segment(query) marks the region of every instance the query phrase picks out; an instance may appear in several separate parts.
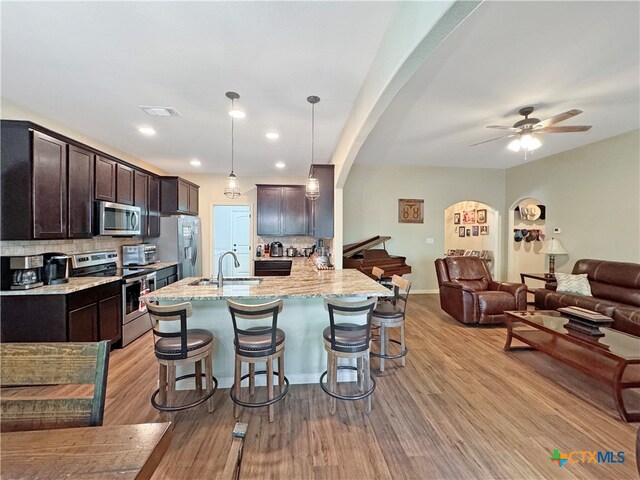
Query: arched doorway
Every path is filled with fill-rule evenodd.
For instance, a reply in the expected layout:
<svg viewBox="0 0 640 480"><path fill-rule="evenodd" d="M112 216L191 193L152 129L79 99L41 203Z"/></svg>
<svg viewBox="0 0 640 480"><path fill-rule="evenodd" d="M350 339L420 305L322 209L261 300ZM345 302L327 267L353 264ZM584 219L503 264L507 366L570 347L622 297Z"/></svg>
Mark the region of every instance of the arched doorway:
<svg viewBox="0 0 640 480"><path fill-rule="evenodd" d="M444 212L444 239L445 255L467 255L478 256L485 259L493 277L497 279L501 278L500 249L501 232L499 211L493 207L477 201L468 200L458 202L446 208Z"/></svg>

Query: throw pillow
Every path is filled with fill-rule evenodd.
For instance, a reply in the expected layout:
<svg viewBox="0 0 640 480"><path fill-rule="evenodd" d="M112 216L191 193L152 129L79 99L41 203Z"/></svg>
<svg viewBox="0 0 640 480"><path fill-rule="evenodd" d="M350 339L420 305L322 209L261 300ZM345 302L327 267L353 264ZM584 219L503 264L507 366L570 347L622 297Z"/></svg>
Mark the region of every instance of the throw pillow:
<svg viewBox="0 0 640 480"><path fill-rule="evenodd" d="M471 289L475 291L486 291L488 288L488 282L486 278L482 277L477 279L457 279L453 280L454 282L462 285Z"/></svg>
<svg viewBox="0 0 640 480"><path fill-rule="evenodd" d="M580 274L576 275L561 273L555 273L555 277L557 282L557 287L556 291L559 293L573 293L588 296L592 296L590 285L588 281L587 274Z"/></svg>

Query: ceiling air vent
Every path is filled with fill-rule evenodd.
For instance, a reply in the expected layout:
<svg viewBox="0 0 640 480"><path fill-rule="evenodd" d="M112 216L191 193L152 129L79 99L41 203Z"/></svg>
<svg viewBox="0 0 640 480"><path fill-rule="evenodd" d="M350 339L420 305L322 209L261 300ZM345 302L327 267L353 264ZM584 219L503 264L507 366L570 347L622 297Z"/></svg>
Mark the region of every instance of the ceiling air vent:
<svg viewBox="0 0 640 480"><path fill-rule="evenodd" d="M175 108L171 107L149 106L139 106L139 108L149 115L153 116L166 117L177 117L182 116Z"/></svg>

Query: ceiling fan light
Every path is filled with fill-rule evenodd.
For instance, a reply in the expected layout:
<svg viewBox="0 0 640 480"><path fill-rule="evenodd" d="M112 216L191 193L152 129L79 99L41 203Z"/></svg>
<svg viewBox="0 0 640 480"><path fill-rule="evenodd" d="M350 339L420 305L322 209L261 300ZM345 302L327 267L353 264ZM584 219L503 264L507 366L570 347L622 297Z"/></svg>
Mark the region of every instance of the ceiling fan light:
<svg viewBox="0 0 640 480"><path fill-rule="evenodd" d="M521 141L517 138L515 138L509 143L507 148L512 151L514 152L518 152L520 149L521 145Z"/></svg>
<svg viewBox="0 0 640 480"><path fill-rule="evenodd" d="M539 139L534 135L532 135L531 138L532 138L531 143L529 147L530 150L534 150L538 148L542 145Z"/></svg>
<svg viewBox="0 0 640 480"><path fill-rule="evenodd" d="M226 180L224 192L225 196L231 199L235 199L241 195L240 190L239 182L235 174L232 171Z"/></svg>

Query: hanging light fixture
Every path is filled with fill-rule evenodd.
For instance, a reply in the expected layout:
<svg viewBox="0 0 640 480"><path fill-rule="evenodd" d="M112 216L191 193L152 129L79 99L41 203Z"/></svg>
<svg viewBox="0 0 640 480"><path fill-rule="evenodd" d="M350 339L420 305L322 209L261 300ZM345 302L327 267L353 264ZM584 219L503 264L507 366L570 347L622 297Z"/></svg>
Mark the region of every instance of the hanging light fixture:
<svg viewBox="0 0 640 480"><path fill-rule="evenodd" d="M234 122L235 118L244 118L244 113L242 117L231 114L231 112L236 112L234 101L240 98L239 94L235 92L226 92L226 97L231 100L231 108L230 112L231 120L231 173L226 179L224 192L225 196L231 199L235 199L241 195L240 190L239 182L234 172Z"/></svg>
<svg viewBox="0 0 640 480"><path fill-rule="evenodd" d="M318 179L314 177L314 145L315 137L314 139L315 129L315 104L319 102L320 98L317 96L308 96L307 100L312 106L312 121L311 164L308 178L306 184L306 188L305 195L307 199L313 200L317 199L320 195Z"/></svg>

